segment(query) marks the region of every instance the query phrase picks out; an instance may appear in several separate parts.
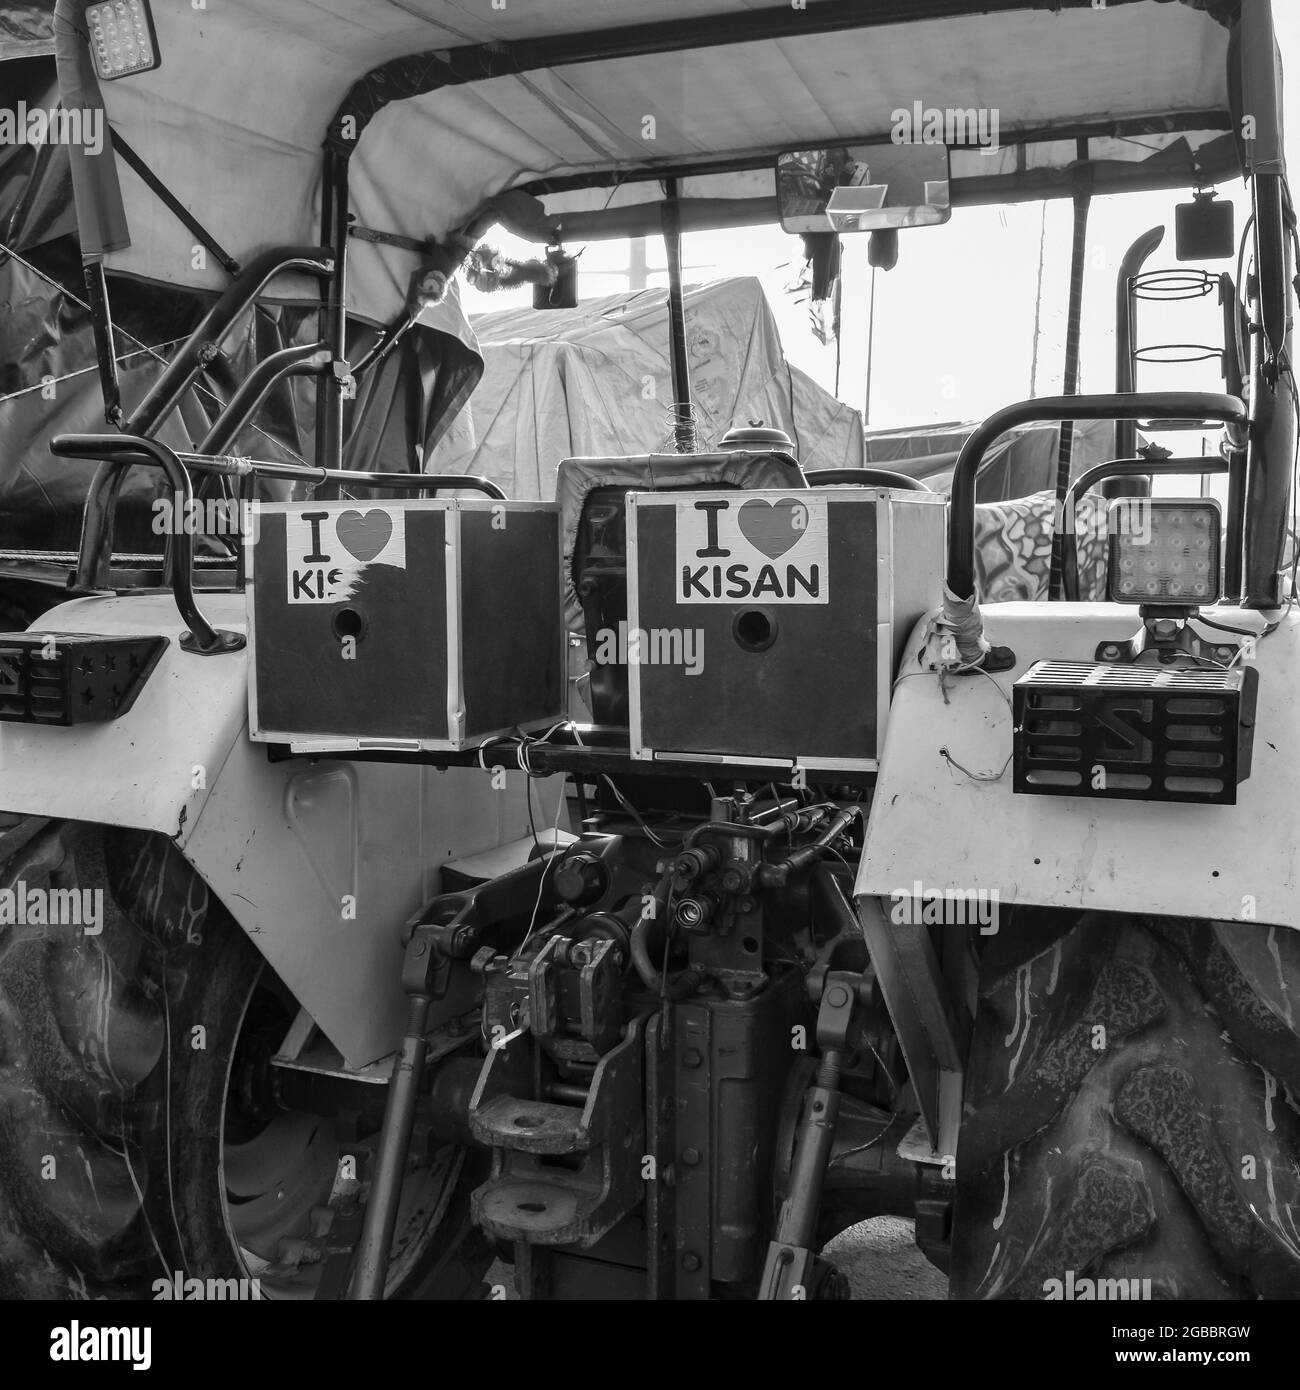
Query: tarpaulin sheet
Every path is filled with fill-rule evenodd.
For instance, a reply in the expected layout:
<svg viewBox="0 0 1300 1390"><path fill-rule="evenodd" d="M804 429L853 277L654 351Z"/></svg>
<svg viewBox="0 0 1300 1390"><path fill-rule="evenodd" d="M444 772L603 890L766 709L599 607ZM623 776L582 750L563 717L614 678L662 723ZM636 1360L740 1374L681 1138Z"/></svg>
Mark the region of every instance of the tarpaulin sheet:
<svg viewBox="0 0 1300 1390"><path fill-rule="evenodd" d="M25 267L11 260L0 266L0 437L0 547L74 550L80 530L80 512L94 464L52 457L47 446L54 434L106 432L89 315ZM471 343L418 328L413 330L347 405L345 467L417 473L454 407L471 389L480 364ZM208 307L204 300L155 285L112 283L123 406L129 413L156 379L163 364L140 346L159 347L165 360ZM275 387L250 425L235 441L232 452L280 463L313 459L314 399L311 379L298 378ZM288 346L316 340L316 313L291 306L258 306L239 320L223 346L236 379L242 379L259 360ZM167 491L161 473L136 468L126 476L114 545L121 552L156 553L161 547L150 504ZM226 393L202 378L157 432L160 441L180 450L193 450L214 420ZM76 249L59 242L38 258L69 289L77 285ZM352 323L353 356L359 356L374 332Z"/></svg>
<svg viewBox="0 0 1300 1390"><path fill-rule="evenodd" d="M593 300L568 311L508 310L476 317L473 322L485 363L483 377L470 402L433 456L431 471L479 473L489 477L514 498L553 498L557 465L562 459L672 452L673 442L666 291L652 289ZM786 362L773 313L756 278L733 278L684 291L692 399L700 451L714 448L729 428L756 420L786 430L804 469L862 465L863 451L861 416Z"/></svg>

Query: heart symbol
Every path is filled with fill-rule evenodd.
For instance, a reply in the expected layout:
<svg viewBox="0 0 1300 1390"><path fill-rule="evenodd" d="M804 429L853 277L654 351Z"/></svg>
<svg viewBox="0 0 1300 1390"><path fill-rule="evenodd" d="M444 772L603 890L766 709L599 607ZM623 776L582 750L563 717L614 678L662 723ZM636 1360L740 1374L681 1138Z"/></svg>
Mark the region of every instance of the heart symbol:
<svg viewBox="0 0 1300 1390"><path fill-rule="evenodd" d="M792 548L805 533L807 525L807 511L803 504L793 499L784 498L772 503L764 499L752 498L741 505L738 515L739 529L748 541L771 559L778 558Z"/></svg>
<svg viewBox="0 0 1300 1390"><path fill-rule="evenodd" d="M336 526L338 540L351 554L355 559L364 563L372 560L381 553L391 538L393 525L390 515L382 509L375 509L365 513L355 510L346 510L338 515Z"/></svg>

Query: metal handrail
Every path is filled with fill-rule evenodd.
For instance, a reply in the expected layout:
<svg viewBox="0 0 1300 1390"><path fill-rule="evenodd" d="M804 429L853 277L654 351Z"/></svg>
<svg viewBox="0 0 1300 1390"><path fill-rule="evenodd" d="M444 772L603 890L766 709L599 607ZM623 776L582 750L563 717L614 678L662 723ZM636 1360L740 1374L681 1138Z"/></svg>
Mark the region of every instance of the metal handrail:
<svg viewBox="0 0 1300 1390"><path fill-rule="evenodd" d="M1019 402L994 413L975 429L961 448L952 478L946 587L959 599L968 599L974 595L974 551L976 478L988 448L1004 433L1021 425L1039 421L1100 419L1129 420L1158 416L1181 419L1206 419L1244 427L1248 418L1247 406L1240 398L1221 393L1174 391L1164 392L1057 396Z"/></svg>
<svg viewBox="0 0 1300 1390"><path fill-rule="evenodd" d="M499 486L482 476L455 474L411 474L329 469L305 464L288 464L242 458L177 451L143 435L60 435L51 440L50 449L57 456L101 461L87 499L81 545L72 587L84 592L103 587L99 564L101 554L111 555L112 520L121 479L131 466L160 468L169 478L182 516L194 498L189 470L239 478L249 485L259 476L286 480L368 486L391 490L435 494L440 490L463 489L480 491L493 500L506 501L506 494ZM182 645L205 653L233 649L234 634L215 632L199 612L193 595L193 537L183 526L172 538L170 578L182 615L191 627L194 642Z"/></svg>
<svg viewBox="0 0 1300 1390"><path fill-rule="evenodd" d="M164 369L122 427L125 435L146 435L156 428L176 406L230 331L238 317L254 302L260 292L274 276L292 269L318 276L331 274L335 262L332 250L320 247L274 247L253 258L216 301Z"/></svg>
<svg viewBox="0 0 1300 1390"><path fill-rule="evenodd" d="M156 440L126 435L96 436L60 435L51 440L51 452L60 457L146 464L158 468L165 473L178 500L186 509L194 497L189 473L175 452ZM243 648L245 640L241 634L215 629L203 615L196 602L193 586L193 536L182 526L171 539L169 577L176 605L189 630L181 639L182 648L199 654L211 655Z"/></svg>

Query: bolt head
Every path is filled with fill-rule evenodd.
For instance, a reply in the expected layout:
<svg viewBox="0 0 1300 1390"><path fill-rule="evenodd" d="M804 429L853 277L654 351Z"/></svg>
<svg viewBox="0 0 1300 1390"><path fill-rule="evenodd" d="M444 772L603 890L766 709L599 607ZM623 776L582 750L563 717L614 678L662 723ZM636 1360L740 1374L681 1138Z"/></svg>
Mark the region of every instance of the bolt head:
<svg viewBox="0 0 1300 1390"><path fill-rule="evenodd" d="M841 985L836 985L827 991L826 999L829 1006L835 1008L841 1008L849 1003L849 995L847 989Z"/></svg>
<svg viewBox="0 0 1300 1390"><path fill-rule="evenodd" d="M694 1252L688 1251L683 1254L681 1261L682 1267L689 1272L694 1272L699 1270L702 1262L700 1256Z"/></svg>
<svg viewBox="0 0 1300 1390"><path fill-rule="evenodd" d="M702 1066L703 1057L699 1050L693 1048L688 1050L683 1054L682 1061L683 1066L692 1069Z"/></svg>
<svg viewBox="0 0 1300 1390"><path fill-rule="evenodd" d="M682 1158L683 1163L689 1166L697 1166L701 1161L701 1155L698 1149L692 1147L688 1147L683 1151Z"/></svg>

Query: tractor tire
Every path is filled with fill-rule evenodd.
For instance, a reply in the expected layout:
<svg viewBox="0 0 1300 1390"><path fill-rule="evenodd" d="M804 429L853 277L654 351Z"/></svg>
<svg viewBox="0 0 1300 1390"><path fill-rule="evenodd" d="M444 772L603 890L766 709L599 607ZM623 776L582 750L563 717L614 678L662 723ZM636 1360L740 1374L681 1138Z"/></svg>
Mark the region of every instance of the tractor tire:
<svg viewBox="0 0 1300 1390"><path fill-rule="evenodd" d="M1280 927L1167 918L1021 911L992 939L984 955L957 1159L950 1294L965 1299L1241 1299L1300 1298L1300 934Z"/></svg>
<svg viewBox="0 0 1300 1390"><path fill-rule="evenodd" d="M0 924L0 1299L226 1297L255 1296L312 1297L319 1282L342 1192L341 1145L364 1129L353 1115L351 1135L336 1117L281 1107L270 1060L299 1008L226 910L167 839L156 834L53 822L28 839L0 869L2 885L103 891L99 933L74 924ZM406 1177L387 1296L480 1297L489 1251L469 1224L468 1197L478 1172L461 1149L430 1147L430 1157ZM189 1281L250 1281L214 1294Z"/></svg>

